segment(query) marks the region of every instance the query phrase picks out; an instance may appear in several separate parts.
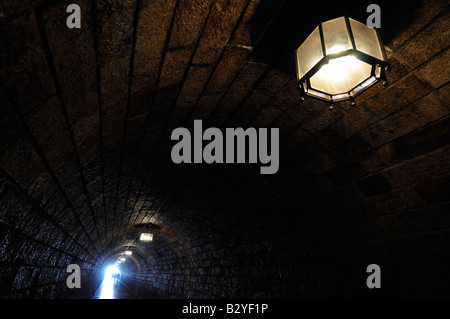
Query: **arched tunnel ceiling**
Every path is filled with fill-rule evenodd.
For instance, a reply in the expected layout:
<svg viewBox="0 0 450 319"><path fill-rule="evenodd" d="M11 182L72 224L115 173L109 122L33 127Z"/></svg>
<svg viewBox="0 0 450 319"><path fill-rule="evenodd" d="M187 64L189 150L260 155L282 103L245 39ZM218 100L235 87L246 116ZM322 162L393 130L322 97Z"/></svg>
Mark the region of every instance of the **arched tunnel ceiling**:
<svg viewBox="0 0 450 319"><path fill-rule="evenodd" d="M320 21L347 13L364 23L368 1L298 4L299 1L229 0L98 1L76 0L82 11L82 29L67 29L65 10L70 1L3 1L0 5L0 60L1 67L0 188L10 185L1 203L27 202L13 220L4 214L1 223L33 232L37 228L26 218L30 209L37 211L34 223L51 224L54 231L66 234L67 245L81 248L84 260L95 263L118 257L140 231L134 225L148 222L159 226L150 253L136 241L136 268L158 257L160 241L180 248L173 253L180 255L192 248L198 238L234 238L245 241L245 230L251 237L253 228L266 229L269 237L301 232L314 224L322 193L330 192L335 201L365 199L366 185L356 183L390 165L401 165L415 154L401 154L401 148L408 140L400 140L393 151L391 141L448 116L448 75L427 76L436 70L425 62L445 56L448 40L448 9L445 1L408 1L408 15L399 15L392 3L378 1L383 9L381 34L385 42L391 70L387 75L390 85L386 88L379 84L356 99L356 108L343 101L331 112L326 103L311 98L300 104L292 52ZM259 164L174 164L170 157L172 130L178 127L192 128L193 119L202 119L204 127L278 127L280 131L280 170L275 175L259 175ZM412 104L408 125L398 126L404 116L401 110ZM383 188L386 179L382 176L375 186ZM45 232L42 226L39 240L46 241ZM433 34L433 40L421 35L421 31ZM414 35L421 40L420 45L409 39ZM384 121L397 112L398 119ZM367 193L373 191L370 180Z"/></svg>

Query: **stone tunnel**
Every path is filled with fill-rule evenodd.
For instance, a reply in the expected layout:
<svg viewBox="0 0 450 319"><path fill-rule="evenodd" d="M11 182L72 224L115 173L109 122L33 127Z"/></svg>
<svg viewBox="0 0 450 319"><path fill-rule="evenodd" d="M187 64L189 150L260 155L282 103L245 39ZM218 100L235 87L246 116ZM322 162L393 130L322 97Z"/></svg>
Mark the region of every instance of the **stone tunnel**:
<svg viewBox="0 0 450 319"><path fill-rule="evenodd" d="M388 87L379 83L355 98L356 105L341 101L331 111L327 102L308 97L301 103L295 72L294 51L320 22L346 14L365 24L369 1L315 2L307 4L294 0L84 0L62 1L38 0L2 0L0 6L0 296L5 299L57 299L92 298L101 283L105 266L116 262L128 249L133 254L119 265L123 282L139 298L181 299L216 298L289 299L297 298L450 297L450 102L450 21L448 1L415 0L401 6L387 1L377 1L381 8L381 34L391 70L387 72ZM202 120L203 128L279 128L279 170L274 174L260 174L260 163L174 163L171 156L173 130L178 127L193 128L194 120ZM380 265L382 289L368 289L366 282L369 264ZM81 28L67 28L68 4L75 3L81 8ZM68 265L80 266L81 288L67 288ZM141 233L152 233L152 242L138 240Z"/></svg>

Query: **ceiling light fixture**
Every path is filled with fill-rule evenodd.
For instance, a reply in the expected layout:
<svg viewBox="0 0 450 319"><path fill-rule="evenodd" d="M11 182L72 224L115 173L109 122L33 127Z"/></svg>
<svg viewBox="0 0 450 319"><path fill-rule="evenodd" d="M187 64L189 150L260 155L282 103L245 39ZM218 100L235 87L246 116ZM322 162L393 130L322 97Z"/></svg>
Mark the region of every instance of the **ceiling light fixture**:
<svg viewBox="0 0 450 319"><path fill-rule="evenodd" d="M127 250L127 252L126 250L124 254L130 256L132 255L132 251Z"/></svg>
<svg viewBox="0 0 450 319"><path fill-rule="evenodd" d="M141 233L139 239L140 241L149 242L153 240L153 234L149 233Z"/></svg>
<svg viewBox="0 0 450 319"><path fill-rule="evenodd" d="M320 23L297 50L296 58L297 74L297 80L302 92L302 101L306 95L330 102L330 108L333 108L332 103L347 100L351 100L354 106L354 97L376 83L380 81L387 85L385 73L388 67L386 55L377 29L371 28L351 18L345 16Z"/></svg>

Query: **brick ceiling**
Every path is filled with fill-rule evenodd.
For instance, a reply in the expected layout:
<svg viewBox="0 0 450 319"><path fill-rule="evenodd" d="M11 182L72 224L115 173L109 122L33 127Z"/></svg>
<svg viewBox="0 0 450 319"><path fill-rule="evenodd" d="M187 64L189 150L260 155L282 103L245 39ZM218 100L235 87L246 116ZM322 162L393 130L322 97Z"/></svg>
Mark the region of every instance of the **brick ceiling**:
<svg viewBox="0 0 450 319"><path fill-rule="evenodd" d="M389 86L378 85L356 98L356 108L343 101L330 111L327 103L308 98L301 104L295 79L293 51L320 21L346 14L365 23L367 1L301 4L295 1L233 0L153 0L89 1L3 0L0 4L0 167L0 183L12 185L11 194L2 195L4 206L23 201L29 207L16 217L17 227L34 231L37 223L53 224L52 231L64 232L67 247L78 248L83 259L93 263L118 255L139 231L134 225L149 222L162 228L156 231L170 243L190 243L197 235L249 230L257 223L272 236L280 236L280 230L297 232L302 224L306 235L318 218L329 218L334 207L350 209L348 205L382 210L379 196L397 191L405 196L410 204L415 200L425 202L413 172L419 165L425 181L448 175L449 138L449 71L449 14L446 1L409 1L401 9L382 1L382 34L391 67L387 75ZM280 127L280 171L273 176L259 175L259 165L174 165L170 159L171 131L178 126L191 127L194 119L202 119L205 127ZM66 6L74 1L82 8L82 29L66 28ZM30 208L39 212L32 223L24 222ZM2 223L14 228L16 224L4 215Z"/></svg>

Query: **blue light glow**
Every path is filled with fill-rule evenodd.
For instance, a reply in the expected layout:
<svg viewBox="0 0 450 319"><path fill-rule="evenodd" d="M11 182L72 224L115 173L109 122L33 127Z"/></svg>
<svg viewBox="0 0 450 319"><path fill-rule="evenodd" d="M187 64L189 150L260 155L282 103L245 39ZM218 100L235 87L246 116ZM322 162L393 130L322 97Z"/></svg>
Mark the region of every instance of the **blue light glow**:
<svg viewBox="0 0 450 319"><path fill-rule="evenodd" d="M119 283L118 282L117 275L120 275L120 271L116 265L111 265L113 266L109 266L105 271L105 274L104 279L102 283L101 291L99 299L113 299L114 297L113 295L114 285Z"/></svg>

